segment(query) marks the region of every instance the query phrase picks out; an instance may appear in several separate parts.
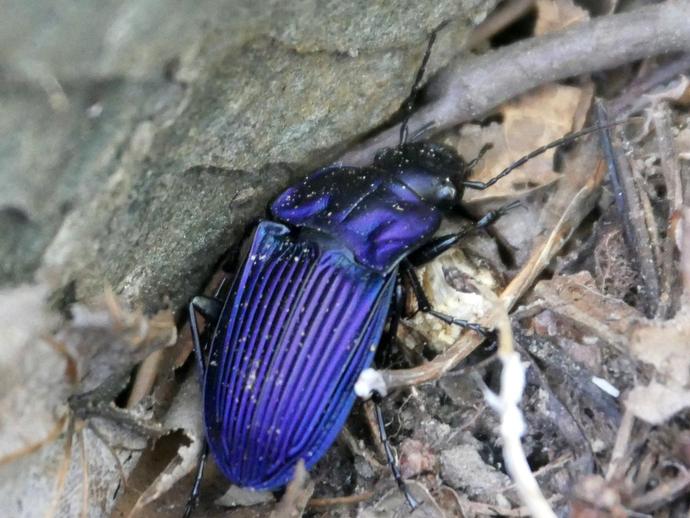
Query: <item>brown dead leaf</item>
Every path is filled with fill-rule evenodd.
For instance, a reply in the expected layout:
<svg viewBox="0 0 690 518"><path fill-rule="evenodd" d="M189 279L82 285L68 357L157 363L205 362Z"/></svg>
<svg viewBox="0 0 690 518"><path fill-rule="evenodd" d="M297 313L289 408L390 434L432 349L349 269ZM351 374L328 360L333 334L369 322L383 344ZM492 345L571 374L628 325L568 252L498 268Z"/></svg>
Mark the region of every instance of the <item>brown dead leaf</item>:
<svg viewBox="0 0 690 518"><path fill-rule="evenodd" d="M491 143L493 147L470 175L471 180L487 181L518 159L539 147L562 137L567 133L581 128L584 120L582 107L591 105L592 87L583 88L559 85L547 85L504 105L500 112L503 116L502 124L493 123L486 127L470 124L463 126L455 145L461 155L469 159L475 156L484 144ZM553 171L553 150L549 150L515 171L486 191L466 190L465 201L475 206L479 201L512 199L555 182L561 176Z"/></svg>
<svg viewBox="0 0 690 518"><path fill-rule="evenodd" d="M589 15L587 11L578 6L576 6L572 0L538 0L537 3L538 14L534 32L536 36L540 36L552 32L564 29L574 24L583 22L589 20Z"/></svg>
<svg viewBox="0 0 690 518"><path fill-rule="evenodd" d="M684 307L673 319L661 322L652 321L633 330L630 339L630 350L640 360L653 366L655 370L655 377L647 386L639 385L632 390L625 403L635 416L651 424L661 424L679 411L690 406L690 311Z"/></svg>
<svg viewBox="0 0 690 518"><path fill-rule="evenodd" d="M165 418L164 427L169 430L183 430L190 443L178 449L176 455L165 468L155 479L140 495L128 515L135 516L145 507L149 505L171 489L183 478L195 470L202 447L204 435L200 404L201 399L198 380L196 376L190 376L181 388Z"/></svg>
<svg viewBox="0 0 690 518"><path fill-rule="evenodd" d="M540 299L539 305L568 321L579 330L583 336L596 337L622 350L627 348L629 332L633 325L643 319L643 315L635 309L618 299L604 295L596 288L594 280L588 272L584 271L573 275L556 277L552 279L539 282L534 289L534 294Z"/></svg>
<svg viewBox="0 0 690 518"><path fill-rule="evenodd" d="M641 360L654 366L661 377L661 381L686 387L690 381L690 313L683 311L670 321L662 322L655 322L648 326L637 328L632 334L630 344L631 352Z"/></svg>

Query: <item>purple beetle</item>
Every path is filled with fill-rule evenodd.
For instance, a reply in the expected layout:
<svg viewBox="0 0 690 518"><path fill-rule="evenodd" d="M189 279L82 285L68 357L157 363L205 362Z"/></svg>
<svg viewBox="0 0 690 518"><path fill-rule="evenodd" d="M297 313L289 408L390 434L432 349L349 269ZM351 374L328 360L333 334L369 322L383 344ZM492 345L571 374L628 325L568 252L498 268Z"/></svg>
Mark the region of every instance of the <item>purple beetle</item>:
<svg viewBox="0 0 690 518"><path fill-rule="evenodd" d="M261 490L277 490L291 480L296 465L302 458L308 470L321 458L340 432L356 399L354 387L361 373L370 367L388 321L388 334L394 337L405 296L400 279L407 277L421 310L450 323L487 335L489 329L434 310L424 293L413 268L435 258L471 232L489 225L515 206L516 202L487 214L471 228L435 238L445 211L459 208L465 188L485 189L536 155L597 128L589 128L539 148L510 166L486 183L466 180L467 175L488 148L483 148L478 157L467 163L449 146L408 139L407 125L436 34L432 34L409 97L404 102L399 146L379 150L371 167L327 166L280 194L270 207L271 220L262 220L254 231L248 251L241 257L239 269L231 283L224 283L213 298L195 297L190 304L190 320L202 382L206 443L185 515L190 515L197 501L204 463L209 449L226 478L240 486ZM385 434L381 412L376 405L378 424L393 473L412 508L417 504L401 479ZM207 332L203 341L196 324L197 313L205 318Z"/></svg>

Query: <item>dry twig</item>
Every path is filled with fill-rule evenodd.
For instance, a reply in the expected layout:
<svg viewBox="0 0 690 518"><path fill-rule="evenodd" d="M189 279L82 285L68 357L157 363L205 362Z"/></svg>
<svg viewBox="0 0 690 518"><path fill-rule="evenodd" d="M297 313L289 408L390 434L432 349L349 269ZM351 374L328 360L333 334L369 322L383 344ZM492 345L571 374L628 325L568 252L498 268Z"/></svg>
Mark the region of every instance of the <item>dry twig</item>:
<svg viewBox="0 0 690 518"><path fill-rule="evenodd" d="M502 364L500 391L497 395L484 385L483 390L486 400L500 416L500 433L503 445L503 456L507 470L514 482L519 496L532 515L538 518L555 518L555 514L544 497L532 472L521 444L521 439L526 429L526 425L521 411L518 406L521 401L526 381L525 370L519 355L514 349L512 331L507 309L489 290L482 290L483 295L494 298L495 310L493 316L499 336L498 357Z"/></svg>
<svg viewBox="0 0 690 518"><path fill-rule="evenodd" d="M370 491L365 491L361 493L341 497L323 498L312 498L308 503L308 508L312 509L325 508L337 506L351 505L366 501L370 499L374 496L374 492Z"/></svg>
<svg viewBox="0 0 690 518"><path fill-rule="evenodd" d="M606 473L606 480L609 482L618 478L622 478L629 465L631 460L628 454L628 448L635 420L634 414L627 409L624 413L620 423L610 460Z"/></svg>
<svg viewBox="0 0 690 518"><path fill-rule="evenodd" d="M157 350L152 353L142 362L137 371L136 376L127 403L126 408L130 409L134 407L146 397L151 391L154 385L163 356L163 350Z"/></svg>
<svg viewBox="0 0 690 518"><path fill-rule="evenodd" d="M661 245L661 257L659 261L661 285L661 291L656 314L657 318L668 318L672 309L673 299L673 290L676 279L674 264L675 248L674 237L670 231L673 218L681 210L683 202L682 191L682 183L680 171L680 165L674 144L674 140L671 129L671 118L670 109L667 102L662 102L657 103L652 112L655 130L657 148L661 159L661 167L667 192L667 198L670 204L667 216L667 225L668 231Z"/></svg>
<svg viewBox="0 0 690 518"><path fill-rule="evenodd" d="M684 54L677 58L661 66L656 70L636 83L627 88L623 94L612 102L609 108L615 118L624 117L638 112L652 102L652 97L644 95L658 86L663 85L674 79L680 74L690 69L690 54Z"/></svg>
<svg viewBox="0 0 690 518"><path fill-rule="evenodd" d="M649 244L653 242L647 216L649 210L644 209L650 205L646 195L635 180L629 161L619 146L614 146L611 141L609 131L605 129L602 133L602 144L608 167L609 177L614 193L618 214L624 230L625 241L636 263L644 284L644 297L647 313L653 313L658 303L659 295L659 282L654 252ZM597 111L602 122L607 122L607 113L602 103L597 103Z"/></svg>

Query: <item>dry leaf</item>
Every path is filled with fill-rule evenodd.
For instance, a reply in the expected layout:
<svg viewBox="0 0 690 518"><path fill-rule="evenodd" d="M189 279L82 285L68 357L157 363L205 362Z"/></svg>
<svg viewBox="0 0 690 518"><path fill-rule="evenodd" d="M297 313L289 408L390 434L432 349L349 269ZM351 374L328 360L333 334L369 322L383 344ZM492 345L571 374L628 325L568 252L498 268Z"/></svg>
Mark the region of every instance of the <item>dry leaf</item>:
<svg viewBox="0 0 690 518"><path fill-rule="evenodd" d="M155 501L172 488L180 480L190 473L195 470L202 447L204 435L200 405L201 397L197 376L189 376L173 401L173 405L167 413L163 426L168 430L182 430L190 441L188 445L183 445L177 450L177 454L168 465L142 493L137 500L131 512L135 516L139 510Z"/></svg>
<svg viewBox="0 0 690 518"><path fill-rule="evenodd" d="M597 337L623 351L627 347L629 334L631 327L644 318L640 312L620 300L604 295L596 288L594 281L589 272L584 271L573 275L556 277L552 279L539 282L534 289L534 293L540 300L539 305L558 315L569 322L581 332L583 336Z"/></svg>
<svg viewBox="0 0 690 518"><path fill-rule="evenodd" d="M652 322L633 331L630 340L630 351L640 360L653 366L655 370L655 377L649 385L635 387L628 396L626 405L637 417L652 424L661 424L679 411L690 406L690 311L684 307L673 319L662 322Z"/></svg>
<svg viewBox="0 0 690 518"><path fill-rule="evenodd" d="M635 416L651 424L657 425L661 424L683 409L690 407L690 390L680 388L673 386L669 386L653 381L649 385L643 386L638 386L631 390L626 400L626 407L632 411Z"/></svg>
<svg viewBox="0 0 690 518"><path fill-rule="evenodd" d="M574 24L583 22L589 20L589 15L587 11L580 7L575 5L572 0L538 0L537 3L538 14L534 32L536 36L540 36L550 32L561 30Z"/></svg>
<svg viewBox="0 0 690 518"><path fill-rule="evenodd" d="M50 288L39 284L0 292L0 327L3 346L0 350L0 446L0 507L7 516L100 516L108 514L123 483L122 477L131 471L147 441L128 427L100 418L78 419L68 404L68 398L77 393L83 398L86 392L133 365L153 349L169 344L177 334L171 314L162 313L151 319L125 310L110 297L94 310L80 305L73 308L73 319L65 322L46 308L44 300ZM103 407L135 421L140 418L140 409L131 414L110 406L106 400Z"/></svg>
<svg viewBox="0 0 690 518"><path fill-rule="evenodd" d="M473 158L484 144L491 143L493 147L470 175L471 180L487 181L495 176L504 168L539 147L562 137L566 134L581 127L583 106L589 106L592 98L592 89L558 85L547 85L504 105L500 112L503 116L502 124L493 123L486 127L469 124L464 126L455 145L461 155L467 159ZM561 177L553 171L553 150L549 150L516 170L486 191L466 190L464 201L476 205L479 201L512 199L552 183Z"/></svg>

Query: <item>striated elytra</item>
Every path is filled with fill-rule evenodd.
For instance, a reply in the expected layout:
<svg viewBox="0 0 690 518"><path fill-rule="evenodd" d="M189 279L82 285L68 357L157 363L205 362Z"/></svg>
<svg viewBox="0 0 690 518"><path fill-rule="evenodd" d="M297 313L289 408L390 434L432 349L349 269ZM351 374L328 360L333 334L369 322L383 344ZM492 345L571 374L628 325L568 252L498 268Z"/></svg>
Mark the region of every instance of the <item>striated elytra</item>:
<svg viewBox="0 0 690 518"><path fill-rule="evenodd" d="M271 219L259 222L232 282L220 288L215 298L196 297L190 305L190 319L202 376L204 422L208 447L220 469L233 484L259 490L275 490L290 482L296 465L302 459L309 470L325 453L342 429L356 398L354 387L361 373L370 367L388 321L390 334L394 334L404 293L401 288L402 275L409 279L420 309L444 320L486 334L485 328L435 311L427 301L413 268L436 257L459 241L468 231L433 238L441 223L444 211L456 209L461 201L468 165L451 147L425 142L405 142L394 148L380 150L371 166L362 168L331 166L322 169L280 194L270 207ZM515 205L485 215L472 229L486 227ZM196 313L204 315L209 331L203 341L196 328ZM411 505L415 505L392 463L393 472ZM188 508L192 508L198 495L199 475ZM483 188L475 183L466 182L472 188Z"/></svg>
<svg viewBox="0 0 690 518"><path fill-rule="evenodd" d="M441 224L441 205L449 206L460 192L450 179L462 169L457 155L454 171L424 168L415 160L402 168L378 161L366 169L331 167L321 170L280 195L270 209L275 221L261 221L253 234L251 245L223 305L209 350L203 385L204 416L210 450L222 471L234 484L257 489L276 489L288 482L299 459L303 459L308 470L332 444L348 416L355 399L354 385L362 371L370 366L388 316L401 261L431 237ZM412 149L432 155L440 150L429 144L408 144L401 151L406 157Z"/></svg>

